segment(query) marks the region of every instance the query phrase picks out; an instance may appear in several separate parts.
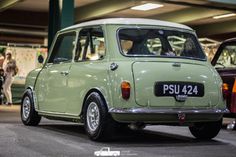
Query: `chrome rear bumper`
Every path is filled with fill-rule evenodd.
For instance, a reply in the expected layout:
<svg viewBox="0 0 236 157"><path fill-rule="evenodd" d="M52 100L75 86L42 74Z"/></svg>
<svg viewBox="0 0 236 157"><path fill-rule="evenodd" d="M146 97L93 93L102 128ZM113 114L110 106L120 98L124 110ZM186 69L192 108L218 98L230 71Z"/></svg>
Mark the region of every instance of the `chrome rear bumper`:
<svg viewBox="0 0 236 157"><path fill-rule="evenodd" d="M203 122L216 121L220 120L223 116L223 114L228 113L228 110L225 108L200 108L202 109L196 108L187 109L179 108L128 108L110 108L109 111L113 118L115 120L119 122L129 123L142 122L148 124L177 124L181 123L182 126L183 122L187 125L196 122Z"/></svg>
<svg viewBox="0 0 236 157"><path fill-rule="evenodd" d="M202 109L196 108L187 109L177 108L149 108L146 107L142 108L111 108L109 109L109 113L122 114L177 114L181 113L190 114L222 114L229 113L229 110L226 108L200 108Z"/></svg>

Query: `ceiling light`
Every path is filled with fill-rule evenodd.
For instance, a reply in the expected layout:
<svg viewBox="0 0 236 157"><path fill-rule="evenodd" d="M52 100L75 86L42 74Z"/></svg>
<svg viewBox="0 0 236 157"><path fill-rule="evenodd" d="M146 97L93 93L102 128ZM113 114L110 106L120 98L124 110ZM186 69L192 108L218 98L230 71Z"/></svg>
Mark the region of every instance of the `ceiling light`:
<svg viewBox="0 0 236 157"><path fill-rule="evenodd" d="M213 19L217 19L224 18L231 17L236 15L235 13L228 13L230 14L226 14L215 16L214 15Z"/></svg>
<svg viewBox="0 0 236 157"><path fill-rule="evenodd" d="M133 7L130 8L133 10L138 10L145 11L158 8L165 6L161 4L147 3L146 4L140 5Z"/></svg>

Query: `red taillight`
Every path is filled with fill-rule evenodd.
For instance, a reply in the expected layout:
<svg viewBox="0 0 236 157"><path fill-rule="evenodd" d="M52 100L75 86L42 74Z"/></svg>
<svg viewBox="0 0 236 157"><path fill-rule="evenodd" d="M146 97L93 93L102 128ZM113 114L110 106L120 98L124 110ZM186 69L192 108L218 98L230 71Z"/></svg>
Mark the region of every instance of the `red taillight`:
<svg viewBox="0 0 236 157"><path fill-rule="evenodd" d="M121 87L122 97L123 99L128 100L130 97L130 83L126 81L124 81L121 83Z"/></svg>
<svg viewBox="0 0 236 157"><path fill-rule="evenodd" d="M222 88L222 90L223 98L226 99L228 98L230 94L229 89L229 87L227 83L223 83Z"/></svg>
<svg viewBox="0 0 236 157"><path fill-rule="evenodd" d="M232 113L236 113L236 81L235 79L234 84L232 90L231 102L230 109L231 114Z"/></svg>

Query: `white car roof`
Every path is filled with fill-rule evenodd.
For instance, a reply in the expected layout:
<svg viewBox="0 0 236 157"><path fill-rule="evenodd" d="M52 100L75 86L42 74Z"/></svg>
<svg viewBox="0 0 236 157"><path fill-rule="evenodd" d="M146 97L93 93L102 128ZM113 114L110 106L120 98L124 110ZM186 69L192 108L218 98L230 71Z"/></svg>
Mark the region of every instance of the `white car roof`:
<svg viewBox="0 0 236 157"><path fill-rule="evenodd" d="M185 25L180 24L171 22L164 21L158 20L149 19L139 18L106 18L108 19L91 20L93 21L84 22L71 26L61 30L62 31L64 31L77 28L80 27L96 25L116 24L131 25L151 25L171 27L179 28L183 29L192 30L191 28Z"/></svg>

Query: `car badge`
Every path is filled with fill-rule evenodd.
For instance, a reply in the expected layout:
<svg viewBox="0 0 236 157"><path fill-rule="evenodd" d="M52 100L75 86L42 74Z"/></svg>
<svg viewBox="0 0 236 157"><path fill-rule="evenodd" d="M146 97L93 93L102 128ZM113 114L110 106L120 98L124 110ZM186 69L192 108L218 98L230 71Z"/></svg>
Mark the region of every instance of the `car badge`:
<svg viewBox="0 0 236 157"><path fill-rule="evenodd" d="M181 102L185 102L188 97L188 95L176 95L175 97L176 101Z"/></svg>

